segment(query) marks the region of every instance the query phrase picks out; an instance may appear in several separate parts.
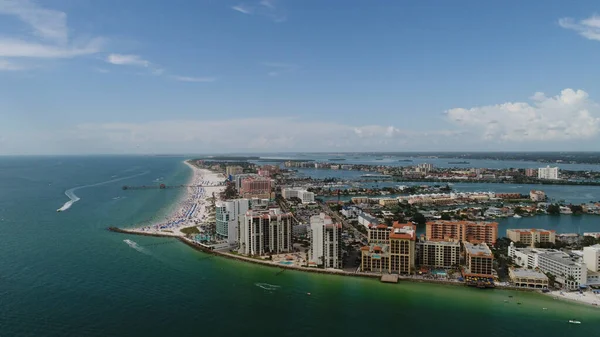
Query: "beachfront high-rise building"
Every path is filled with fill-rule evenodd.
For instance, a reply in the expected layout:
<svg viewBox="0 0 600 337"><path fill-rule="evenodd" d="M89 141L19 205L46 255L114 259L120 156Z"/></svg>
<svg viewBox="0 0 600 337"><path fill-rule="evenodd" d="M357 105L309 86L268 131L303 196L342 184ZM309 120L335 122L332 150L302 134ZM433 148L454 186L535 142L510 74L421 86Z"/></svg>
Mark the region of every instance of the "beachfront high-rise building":
<svg viewBox="0 0 600 337"><path fill-rule="evenodd" d="M464 242L466 265L463 269L462 273L466 283L469 285L475 285L479 287L493 287L493 255L487 244L483 243L479 244L472 244L468 242Z"/></svg>
<svg viewBox="0 0 600 337"><path fill-rule="evenodd" d="M229 176L233 176L244 173L243 172L243 168L240 166L226 166L226 173L229 178Z"/></svg>
<svg viewBox="0 0 600 337"><path fill-rule="evenodd" d="M533 248L536 243L555 243L556 236L554 230L536 229L507 229L507 236L511 241L516 242L520 242L528 245Z"/></svg>
<svg viewBox="0 0 600 337"><path fill-rule="evenodd" d="M511 257L516 264L525 268L532 269L538 268L546 274L550 273L555 276L556 281L569 289L577 289L579 286L587 283L588 272L586 263L584 262L585 258L585 250L583 259L576 254L561 251L553 249L547 249L517 248L512 242L508 249L508 256Z"/></svg>
<svg viewBox="0 0 600 337"><path fill-rule="evenodd" d="M457 241L477 243L484 242L494 244L497 239L497 231L498 223L494 222L452 221L437 220L426 222L426 240Z"/></svg>
<svg viewBox="0 0 600 337"><path fill-rule="evenodd" d="M278 254L292 251L292 235L293 217L292 213L284 213L278 208L257 211L255 210L249 210L241 219L239 229L239 248L238 252L241 254L250 255Z"/></svg>
<svg viewBox="0 0 600 337"><path fill-rule="evenodd" d="M286 199L295 198L293 197L299 198L302 202L303 204L312 203L314 202L314 193L302 188L285 188L283 189L282 190L282 196Z"/></svg>
<svg viewBox="0 0 600 337"><path fill-rule="evenodd" d="M538 179L557 180L559 175L559 169L558 167L554 167L547 166L547 167L538 169Z"/></svg>
<svg viewBox="0 0 600 337"><path fill-rule="evenodd" d="M271 189L272 183L270 179L258 176L254 176L250 177L246 177L241 180L241 185L239 189L239 195L245 198L271 198Z"/></svg>
<svg viewBox="0 0 600 337"><path fill-rule="evenodd" d="M250 203L248 199L235 199L233 200L215 202L215 210L216 232L217 236L223 239L226 239L230 245L234 245L238 239L238 233L239 219L242 218L249 209Z"/></svg>
<svg viewBox="0 0 600 337"><path fill-rule="evenodd" d="M416 243L417 257L417 265L423 266L443 268L451 268L457 266L460 261L460 243L453 241L422 241Z"/></svg>
<svg viewBox="0 0 600 337"><path fill-rule="evenodd" d="M583 248L583 258L584 262L587 266L588 269L594 272L600 272L600 244L595 245L586 247Z"/></svg>
<svg viewBox="0 0 600 337"><path fill-rule="evenodd" d="M396 222L390 227L384 224L374 225L370 225L368 229L368 246L361 247L361 271L366 272L391 273L402 274L410 274L414 272L415 252L416 226L410 223L404 224Z"/></svg>
<svg viewBox="0 0 600 337"><path fill-rule="evenodd" d="M309 236L311 239L310 254L309 256L311 264L325 268L342 269L341 239L342 227L340 224L336 224L332 222L331 218L323 213L310 217L310 227Z"/></svg>

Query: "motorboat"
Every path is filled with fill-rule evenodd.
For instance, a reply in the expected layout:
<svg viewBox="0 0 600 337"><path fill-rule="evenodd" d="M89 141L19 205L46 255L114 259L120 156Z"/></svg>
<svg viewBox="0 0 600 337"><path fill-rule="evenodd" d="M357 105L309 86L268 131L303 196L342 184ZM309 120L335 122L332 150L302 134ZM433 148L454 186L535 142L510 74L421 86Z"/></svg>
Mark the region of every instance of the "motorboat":
<svg viewBox="0 0 600 337"><path fill-rule="evenodd" d="M574 324L581 324L581 322L576 320L569 320L569 323Z"/></svg>
<svg viewBox="0 0 600 337"><path fill-rule="evenodd" d="M512 216L514 217L512 218L521 218L523 217L517 214L516 214Z"/></svg>

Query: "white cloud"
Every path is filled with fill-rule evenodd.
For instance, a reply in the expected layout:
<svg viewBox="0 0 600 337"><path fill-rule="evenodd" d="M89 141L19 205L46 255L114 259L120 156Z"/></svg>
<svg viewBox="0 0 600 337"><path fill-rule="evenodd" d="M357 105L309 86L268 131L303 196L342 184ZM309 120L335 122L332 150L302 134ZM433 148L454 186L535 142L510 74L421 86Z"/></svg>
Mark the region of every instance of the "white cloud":
<svg viewBox="0 0 600 337"><path fill-rule="evenodd" d="M27 0L0 0L0 15L9 15L15 17L31 29L28 34L11 36L6 31L0 39L0 57L11 58L40 58L44 59L61 58L69 58L98 53L105 43L105 39L99 37L83 40L70 38L67 23L67 16L64 12L43 8L33 1ZM15 33L23 30L16 28Z"/></svg>
<svg viewBox="0 0 600 337"><path fill-rule="evenodd" d="M16 39L0 39L0 57L25 58L71 58L79 56L93 54L99 52L105 40L101 38L96 38L81 46L61 46L37 43L33 43Z"/></svg>
<svg viewBox="0 0 600 337"><path fill-rule="evenodd" d="M600 109L598 104L588 98L588 94L583 90L563 89L559 95L550 98L539 92L531 97L533 104L522 102L509 102L496 105L475 107L467 109L463 108L450 109L445 112L447 119L462 128L477 134L483 139L489 141L509 141L516 142L539 141L558 141L587 139L597 136L600 131Z"/></svg>
<svg viewBox="0 0 600 337"><path fill-rule="evenodd" d="M261 0L261 1L249 3L241 3L230 8L236 11L248 15L256 15L268 18L275 22L283 22L287 20L287 17L284 10L280 6L276 6L275 0Z"/></svg>
<svg viewBox="0 0 600 337"><path fill-rule="evenodd" d="M251 7L248 7L242 4L236 6L234 6L230 8L241 13L249 15L253 14L253 11Z"/></svg>
<svg viewBox="0 0 600 337"><path fill-rule="evenodd" d="M41 8L35 2L27 0L0 0L0 14L11 15L17 16L21 20L32 28L34 34L44 39L51 40L61 44L67 43L68 39L68 30L66 21L67 17L66 13L59 11Z"/></svg>
<svg viewBox="0 0 600 337"><path fill-rule="evenodd" d="M582 36L590 40L600 41L600 16L596 15L592 15L591 17L578 21L571 18L561 18L558 22L561 27L568 29L573 30L577 32Z"/></svg>
<svg viewBox="0 0 600 337"><path fill-rule="evenodd" d="M117 54L111 54L106 57L106 62L116 65L130 65L135 66L146 67L150 66L150 62L141 58L141 57L137 55Z"/></svg>
<svg viewBox="0 0 600 337"><path fill-rule="evenodd" d="M213 77L197 77L179 76L172 76L170 77L178 81L187 82L213 82L217 79Z"/></svg>

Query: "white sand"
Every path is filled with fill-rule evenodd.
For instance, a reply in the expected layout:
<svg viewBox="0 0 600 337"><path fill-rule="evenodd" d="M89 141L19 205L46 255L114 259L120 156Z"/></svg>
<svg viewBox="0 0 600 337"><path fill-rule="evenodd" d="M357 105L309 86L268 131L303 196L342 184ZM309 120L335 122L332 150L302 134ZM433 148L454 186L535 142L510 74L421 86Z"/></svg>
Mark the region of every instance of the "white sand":
<svg viewBox="0 0 600 337"><path fill-rule="evenodd" d="M589 305L593 305L600 306L600 296L592 293L593 292L586 291L581 294L578 292L570 292L552 291L546 294L560 300L566 300L580 303Z"/></svg>
<svg viewBox="0 0 600 337"><path fill-rule="evenodd" d="M199 225L207 221L209 216L207 208L212 203L206 199L212 198L213 192L218 200L218 194L224 190L225 186L220 185L225 179L224 175L220 174L204 169L200 169L186 162L185 162L193 171L193 175L187 184L195 187L187 187L187 193L175 207L176 211L168 216L164 221L147 226L129 230L133 232L178 236L186 236L180 230L184 228Z"/></svg>

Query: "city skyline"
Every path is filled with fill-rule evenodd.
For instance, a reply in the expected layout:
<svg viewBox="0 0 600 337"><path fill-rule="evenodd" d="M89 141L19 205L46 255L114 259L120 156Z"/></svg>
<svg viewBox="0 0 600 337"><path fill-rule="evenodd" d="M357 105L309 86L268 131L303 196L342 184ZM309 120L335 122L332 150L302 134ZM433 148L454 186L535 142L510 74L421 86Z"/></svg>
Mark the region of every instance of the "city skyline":
<svg viewBox="0 0 600 337"><path fill-rule="evenodd" d="M109 154L317 152L488 151L595 151L600 150L600 89L594 81L600 74L594 57L600 47L600 17L592 1L579 2L576 7L562 1L528 2L509 1L496 5L467 1L452 5L434 1L416 4L352 1L324 3L317 1L183 1L175 5L159 1L99 2L0 0L0 109L4 118L0 131L0 155L27 154Z"/></svg>

